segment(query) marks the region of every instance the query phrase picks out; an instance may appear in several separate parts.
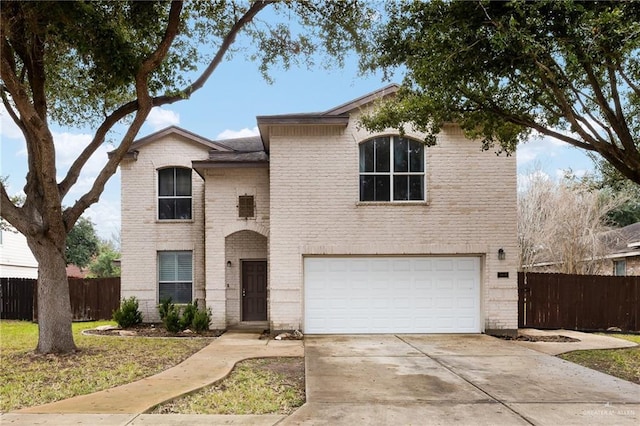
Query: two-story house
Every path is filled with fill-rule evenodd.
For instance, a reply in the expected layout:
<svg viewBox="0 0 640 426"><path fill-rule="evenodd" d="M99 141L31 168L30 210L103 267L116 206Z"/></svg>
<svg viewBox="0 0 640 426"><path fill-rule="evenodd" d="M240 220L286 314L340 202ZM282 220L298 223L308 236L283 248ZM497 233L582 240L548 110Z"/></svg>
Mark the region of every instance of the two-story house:
<svg viewBox="0 0 640 426"><path fill-rule="evenodd" d="M451 123L439 134L437 146L426 147L423 142L425 135L408 129L402 137L395 129L373 134L358 126L359 118L378 98L395 94L398 86L392 85L322 113L257 116L259 136L215 142L174 126L136 141L122 165L122 297L137 296L147 321L158 320L156 306L165 296L180 304L195 300L213 311L212 329L254 324L275 330L299 329L308 334L339 333L512 333L517 327L516 163L514 156L500 156L482 150L480 142L468 140L457 126Z"/></svg>

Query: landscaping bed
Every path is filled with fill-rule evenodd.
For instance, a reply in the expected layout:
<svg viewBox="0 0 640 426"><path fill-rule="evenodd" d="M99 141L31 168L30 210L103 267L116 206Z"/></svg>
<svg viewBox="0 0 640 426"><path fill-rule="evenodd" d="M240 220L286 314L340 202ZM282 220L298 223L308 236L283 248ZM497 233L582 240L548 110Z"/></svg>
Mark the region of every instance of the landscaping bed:
<svg viewBox="0 0 640 426"><path fill-rule="evenodd" d="M143 323L124 328L124 329L116 326L106 327L100 327L96 329L88 329L83 331L83 334L110 336L132 336L139 337L192 338L196 337L213 338L221 336L225 330L206 330L196 333L188 329L176 332L171 332L167 330L160 324L147 323Z"/></svg>

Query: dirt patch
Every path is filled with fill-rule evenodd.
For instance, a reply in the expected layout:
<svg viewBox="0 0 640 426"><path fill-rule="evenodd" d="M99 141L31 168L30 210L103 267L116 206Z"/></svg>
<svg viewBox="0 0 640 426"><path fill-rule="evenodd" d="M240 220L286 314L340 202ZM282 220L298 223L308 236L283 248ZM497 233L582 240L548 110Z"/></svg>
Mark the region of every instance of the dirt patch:
<svg viewBox="0 0 640 426"><path fill-rule="evenodd" d="M517 337L501 336L499 337L505 340L530 341L528 342L557 342L561 343L572 342L579 342L579 339L573 338L567 336L559 335L518 335Z"/></svg>
<svg viewBox="0 0 640 426"><path fill-rule="evenodd" d="M159 324L141 324L136 326L125 329L118 328L108 329L91 329L83 331L85 334L111 336L153 337L158 337L165 338L169 337L176 338L212 338L221 336L224 332L224 330L207 330L200 333L197 333L187 330L181 332L173 333L168 331Z"/></svg>

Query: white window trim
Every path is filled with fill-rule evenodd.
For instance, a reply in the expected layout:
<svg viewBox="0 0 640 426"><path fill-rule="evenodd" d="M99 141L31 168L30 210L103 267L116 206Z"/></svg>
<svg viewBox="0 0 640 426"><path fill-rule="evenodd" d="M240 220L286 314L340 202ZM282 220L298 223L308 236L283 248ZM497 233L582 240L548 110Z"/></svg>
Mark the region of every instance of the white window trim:
<svg viewBox="0 0 640 426"><path fill-rule="evenodd" d="M428 204L426 174L426 155L427 151L423 147L423 172L394 172L395 159L394 157L395 151L394 147L396 139L402 137L397 135L380 135L363 141L358 144L358 162L360 161L360 146L379 138L390 138L390 147L389 172L361 172L358 164L358 205L404 204L423 205ZM371 176L390 176L390 200L373 200L369 201L361 200L360 185L360 179L362 175ZM394 182L393 178L395 175L402 176L422 176L423 180L423 198L419 200L394 200ZM408 137L403 137L406 140L420 142L418 140ZM375 163L375 149L374 151L374 165Z"/></svg>

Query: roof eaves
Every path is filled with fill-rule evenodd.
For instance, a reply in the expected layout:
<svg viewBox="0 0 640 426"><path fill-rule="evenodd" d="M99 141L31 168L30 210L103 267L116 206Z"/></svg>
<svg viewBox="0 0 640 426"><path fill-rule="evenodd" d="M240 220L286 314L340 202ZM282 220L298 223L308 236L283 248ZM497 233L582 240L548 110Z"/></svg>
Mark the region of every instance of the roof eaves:
<svg viewBox="0 0 640 426"><path fill-rule="evenodd" d="M362 106L370 103L376 100L397 92L400 87L398 84L393 83L375 91L364 95L360 97L338 106L324 112L322 115L340 115L351 111Z"/></svg>
<svg viewBox="0 0 640 426"><path fill-rule="evenodd" d="M256 117L259 126L262 125L342 125L346 126L349 120L349 116L345 114L341 115L337 115L327 116L323 114L286 114L284 115L280 115L260 116Z"/></svg>
<svg viewBox="0 0 640 426"><path fill-rule="evenodd" d="M172 134L176 134L196 143L203 145L211 149L215 149L221 151L232 151L232 149L222 143L213 141L177 126L171 126L134 141L130 149L130 151L138 149L148 144L156 141L164 137Z"/></svg>

